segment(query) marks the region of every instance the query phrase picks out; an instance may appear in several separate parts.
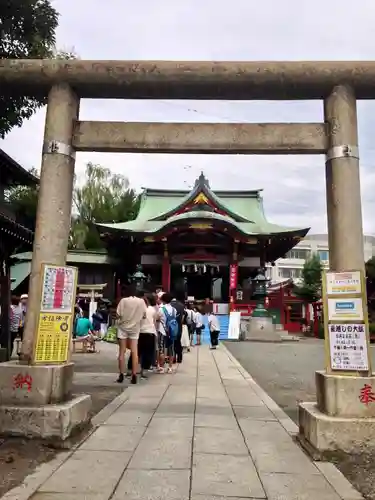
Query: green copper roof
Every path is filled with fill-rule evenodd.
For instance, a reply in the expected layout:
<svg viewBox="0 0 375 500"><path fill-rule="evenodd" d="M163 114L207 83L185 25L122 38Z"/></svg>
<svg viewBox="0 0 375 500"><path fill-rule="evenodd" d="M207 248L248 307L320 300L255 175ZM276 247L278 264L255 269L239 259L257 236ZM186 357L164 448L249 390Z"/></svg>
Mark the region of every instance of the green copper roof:
<svg viewBox="0 0 375 500"><path fill-rule="evenodd" d="M243 191L211 191L208 182L202 174L191 191L180 191L145 189L142 196L139 214L135 220L121 223L97 224L103 230L150 234L156 233L168 225L188 220L192 222L199 220L225 222L234 227L240 232L247 235L261 235L287 233L307 233L309 228L294 228L281 226L268 222L265 216L261 190ZM202 206L198 209L193 209L176 215L175 212L180 210L186 204L192 201L201 191L227 215L222 215L216 212L208 211Z"/></svg>

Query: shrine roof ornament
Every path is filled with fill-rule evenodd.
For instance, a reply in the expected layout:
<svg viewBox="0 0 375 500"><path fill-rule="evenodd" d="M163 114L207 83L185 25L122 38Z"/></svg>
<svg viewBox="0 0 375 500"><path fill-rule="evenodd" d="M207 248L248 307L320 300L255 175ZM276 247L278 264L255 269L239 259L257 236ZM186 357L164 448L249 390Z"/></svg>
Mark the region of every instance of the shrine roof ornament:
<svg viewBox="0 0 375 500"><path fill-rule="evenodd" d="M235 212L211 190L208 179L204 175L203 170L200 175L196 180L194 184L194 188L182 199L178 205L167 211L151 219L155 221L167 221L172 216L182 213L196 210L196 206L200 205L204 210L204 206L210 207L210 209L218 214L227 216L238 222L253 222L253 221Z"/></svg>

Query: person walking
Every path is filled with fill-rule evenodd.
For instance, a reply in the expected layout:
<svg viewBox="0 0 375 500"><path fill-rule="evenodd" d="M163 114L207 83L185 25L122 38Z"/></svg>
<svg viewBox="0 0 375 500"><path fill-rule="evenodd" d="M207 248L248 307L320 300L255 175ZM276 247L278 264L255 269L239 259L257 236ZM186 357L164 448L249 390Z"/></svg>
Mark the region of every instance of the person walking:
<svg viewBox="0 0 375 500"><path fill-rule="evenodd" d="M210 334L211 348L212 349L216 349L217 346L220 333L220 325L219 318L213 313L215 312L210 312L208 316L208 325Z"/></svg>
<svg viewBox="0 0 375 500"><path fill-rule="evenodd" d="M118 362L119 374L117 382L122 383L124 379L125 363L125 357L126 349L131 350L132 368L131 383L136 385L137 381L138 355L138 342L140 331L141 322L146 316L147 307L143 299L136 296L135 292L135 288L133 284L123 287L122 294L122 298L119 303L116 310L118 328L117 335L119 346Z"/></svg>
<svg viewBox="0 0 375 500"><path fill-rule="evenodd" d="M195 329L195 324L194 320L195 316L192 305L189 302L186 307L186 322L188 330L189 336L189 340L190 346L193 346L193 341Z"/></svg>

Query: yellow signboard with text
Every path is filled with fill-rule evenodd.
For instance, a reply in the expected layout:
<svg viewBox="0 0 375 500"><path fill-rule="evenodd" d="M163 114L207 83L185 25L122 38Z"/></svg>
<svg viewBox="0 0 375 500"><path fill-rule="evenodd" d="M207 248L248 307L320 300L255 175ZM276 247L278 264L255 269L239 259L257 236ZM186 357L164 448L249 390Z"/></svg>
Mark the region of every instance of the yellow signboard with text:
<svg viewBox="0 0 375 500"><path fill-rule="evenodd" d="M35 353L35 363L52 363L63 363L68 360L69 352L69 347L72 328L73 316L72 314L56 314L40 313L39 317Z"/></svg>

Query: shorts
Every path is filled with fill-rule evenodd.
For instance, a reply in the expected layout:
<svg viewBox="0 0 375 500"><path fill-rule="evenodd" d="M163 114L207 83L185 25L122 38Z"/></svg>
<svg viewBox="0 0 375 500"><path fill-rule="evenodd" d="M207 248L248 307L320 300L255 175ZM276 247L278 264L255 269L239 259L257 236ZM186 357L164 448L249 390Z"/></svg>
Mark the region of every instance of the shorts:
<svg viewBox="0 0 375 500"><path fill-rule="evenodd" d="M174 354L174 343L170 338L165 335L164 335L159 332L158 335L158 350L160 354L166 354L169 356L173 356Z"/></svg>
<svg viewBox="0 0 375 500"><path fill-rule="evenodd" d="M121 340L138 340L139 338L139 332L137 333L132 332L128 332L118 327L117 330L117 338Z"/></svg>

